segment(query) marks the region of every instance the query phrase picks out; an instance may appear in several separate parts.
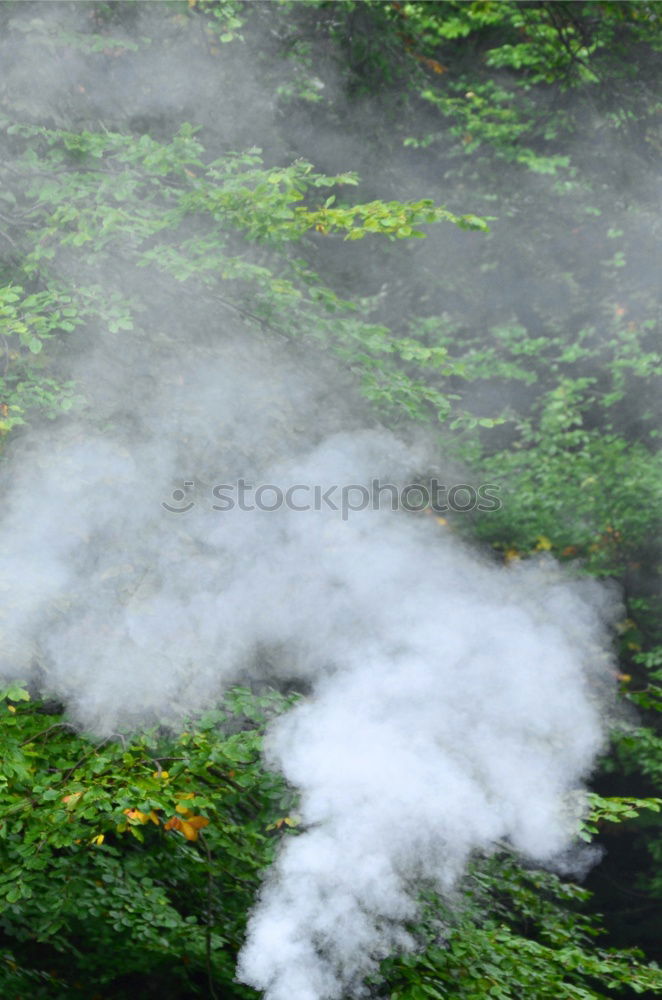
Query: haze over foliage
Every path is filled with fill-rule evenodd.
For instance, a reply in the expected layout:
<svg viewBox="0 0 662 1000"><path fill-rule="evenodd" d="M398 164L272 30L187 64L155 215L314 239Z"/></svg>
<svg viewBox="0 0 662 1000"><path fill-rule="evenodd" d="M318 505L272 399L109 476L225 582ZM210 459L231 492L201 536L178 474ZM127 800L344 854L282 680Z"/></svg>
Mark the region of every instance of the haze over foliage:
<svg viewBox="0 0 662 1000"><path fill-rule="evenodd" d="M294 998L615 998L660 991L659 683L660 679L661 364L657 318L660 9L652 2L337 2L54 2L0 4L0 243L0 462L4 474L0 543L0 989L13 998L238 997ZM242 478L260 483L443 483L497 489L499 509L334 512L221 512L213 486Z"/></svg>

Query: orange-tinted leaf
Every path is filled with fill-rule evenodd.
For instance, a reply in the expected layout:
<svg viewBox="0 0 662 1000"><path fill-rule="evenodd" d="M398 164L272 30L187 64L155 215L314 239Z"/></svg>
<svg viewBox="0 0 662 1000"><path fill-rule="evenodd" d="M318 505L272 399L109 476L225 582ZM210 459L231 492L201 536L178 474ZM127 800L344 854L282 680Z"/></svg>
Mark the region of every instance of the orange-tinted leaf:
<svg viewBox="0 0 662 1000"><path fill-rule="evenodd" d="M189 818L185 823L197 830L201 829L209 825L210 820L207 818L200 815L194 815Z"/></svg>
<svg viewBox="0 0 662 1000"><path fill-rule="evenodd" d="M447 72L447 68L436 60L434 59L418 55L416 58L425 65L432 69L434 73L441 74Z"/></svg>
<svg viewBox="0 0 662 1000"><path fill-rule="evenodd" d="M147 822L150 817L146 814L136 809L129 808L123 811L128 818L130 822L138 822L143 824Z"/></svg>
<svg viewBox="0 0 662 1000"><path fill-rule="evenodd" d="M210 821L205 817L197 815L191 815L189 819L182 819L178 816L172 816L164 825L165 831L174 830L181 833L190 841L194 841L198 839L198 831L208 825Z"/></svg>

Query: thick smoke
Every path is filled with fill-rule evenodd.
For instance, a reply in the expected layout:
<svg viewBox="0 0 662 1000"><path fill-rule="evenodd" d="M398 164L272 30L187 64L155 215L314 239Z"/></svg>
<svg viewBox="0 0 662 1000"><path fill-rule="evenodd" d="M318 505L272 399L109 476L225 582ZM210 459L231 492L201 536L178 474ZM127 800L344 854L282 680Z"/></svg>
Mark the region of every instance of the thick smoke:
<svg viewBox="0 0 662 1000"><path fill-rule="evenodd" d="M504 567L420 517L388 510L355 512L344 521L338 511L214 511L213 486L244 478L255 483L333 485L370 483L373 478L401 484L439 462L439 456L379 427L355 398L350 379L328 361L229 324L224 313L195 317L204 334L188 329L182 306L180 343L163 335L159 323L169 308L141 287L142 299L153 305L141 343L111 341L77 356L73 373L94 409L88 418L25 434L15 442L9 463L0 530L2 672L62 700L81 727L104 736L157 721L173 722L208 705L235 681L295 682L307 696L271 728L266 756L301 793L301 834L287 840L252 916L238 975L273 1000L329 1000L354 989L388 951L414 946L407 933L421 885L450 891L471 853L507 841L526 857L548 862L569 846L578 817L571 794L589 771L602 742L612 674L607 637L614 606L610 590L562 571L552 560ZM133 79L111 61L106 74L92 75L86 60L42 61L38 77L17 57L10 76L15 90L26 88L26 104L42 99L58 125L57 106L81 79L89 94L90 122L115 102L120 125L142 111L148 116L203 102L227 124L235 148L273 125L263 88L255 85L255 115L245 115L233 76L246 60L227 63L225 82L200 95L189 70L191 51L139 54ZM167 511L162 502L182 507L195 504L188 513Z"/></svg>
<svg viewBox="0 0 662 1000"><path fill-rule="evenodd" d="M600 746L600 722L596 704L601 670L588 670L587 637L596 638L596 611L548 566L523 572L492 569L451 543L432 546L423 533L376 519L369 527L346 533L331 563L345 565L348 601L343 615L360 622L353 642L342 636L337 671L316 683L314 696L273 727L268 756L302 792L303 835L287 841L254 914L239 973L273 1000L339 997L389 951L411 945L402 924L415 915L414 890L423 882L448 892L470 854L506 838L527 857L547 860L567 844L576 818L565 799Z"/></svg>
<svg viewBox="0 0 662 1000"><path fill-rule="evenodd" d="M274 1000L338 997L390 950L411 945L402 925L414 916L417 885L450 889L471 852L505 840L531 859L550 859L568 845L577 817L567 798L589 769L602 741L601 716L610 669L604 641L611 596L595 583L573 581L551 561L511 568L498 566L423 519L391 509L356 511L343 521L340 511L214 511L212 483L231 483L239 475L275 485L405 482L426 457L385 430L358 428L346 390L322 427L320 401L329 409L329 369L316 376L303 358L246 336L229 338L198 368L180 356L153 359L164 387L138 401L100 437L76 423L52 438L41 432L18 443L3 515L1 573L7 589L1 615L7 668L63 700L79 723L101 734L197 711L237 680L296 681L310 694L273 727L268 740L268 758L301 793L302 835L287 841L252 919L238 974ZM131 366L118 367L98 404L118 413L130 393ZM95 379L100 361L90 359L87 367Z"/></svg>

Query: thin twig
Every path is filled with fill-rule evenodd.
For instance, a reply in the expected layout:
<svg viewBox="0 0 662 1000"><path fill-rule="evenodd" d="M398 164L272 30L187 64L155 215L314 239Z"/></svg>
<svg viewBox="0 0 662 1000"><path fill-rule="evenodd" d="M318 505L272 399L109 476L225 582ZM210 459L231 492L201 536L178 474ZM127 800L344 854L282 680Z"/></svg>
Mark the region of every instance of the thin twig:
<svg viewBox="0 0 662 1000"><path fill-rule="evenodd" d="M108 737L101 742L101 743L94 746L87 752L63 775L62 780L63 782L67 781L80 765L84 761L89 757L98 751L102 747L109 742L112 737Z"/></svg>
<svg viewBox="0 0 662 1000"><path fill-rule="evenodd" d="M222 304L226 308L235 312L244 318L251 319L259 324L263 328L283 339L289 341L289 337L272 325L265 319L252 312L245 308L236 305L217 295L212 295L209 297Z"/></svg>
<svg viewBox="0 0 662 1000"><path fill-rule="evenodd" d="M211 942L213 918L213 893L214 883L212 871L212 857L210 848L208 843L201 830L199 833L199 839L206 852L208 865L207 872L207 885L205 945L205 956L209 993L211 1000L218 1000L218 996L215 990L213 978L211 956Z"/></svg>
<svg viewBox="0 0 662 1000"><path fill-rule="evenodd" d="M19 746L24 746L34 741L47 734L53 730L59 728L66 728L75 731L75 726L65 722L59 722L51 725L45 729L39 732L20 743Z"/></svg>
<svg viewBox="0 0 662 1000"><path fill-rule="evenodd" d="M14 249L18 250L17 244L14 241L4 230L0 230L0 235L4 237L6 241L10 243L10 244Z"/></svg>

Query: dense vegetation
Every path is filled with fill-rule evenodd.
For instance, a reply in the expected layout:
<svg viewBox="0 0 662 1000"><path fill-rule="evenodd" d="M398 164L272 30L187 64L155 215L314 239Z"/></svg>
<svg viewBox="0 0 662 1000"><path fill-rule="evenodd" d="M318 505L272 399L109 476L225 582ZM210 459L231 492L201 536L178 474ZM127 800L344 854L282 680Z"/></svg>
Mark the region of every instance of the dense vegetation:
<svg viewBox="0 0 662 1000"><path fill-rule="evenodd" d="M660 45L658 6L648 2L290 2L190 1L186 3L4 3L0 12L8 70L1 95L0 286L0 433L8 453L26 428L47 420L64 428L71 412L100 420L67 368L83 338L101 338L112 351L148 351L154 338L181 339L182 320L216 309L267 335L301 341L338 359L384 423L397 428L418 421L476 480L502 483L501 511L456 517L453 527L511 561L543 550L621 584L629 608L619 631L621 694L638 709L614 728L611 749L593 780L593 814L579 834L607 846L607 854L583 887L521 865L506 851L474 862L452 913L435 897L426 898L418 955L388 959L371 995L398 998L599 998L658 991L662 842L656 812L662 754L656 723L662 666L659 618L662 457L659 448L662 361L655 327L656 67ZM297 696L235 688L221 705L176 734L161 729L98 740L74 729L60 705L43 701L18 677L6 688L0 732L0 987L7 998L248 997L255 993L234 981L235 958L260 878L283 836L296 835L296 797L260 760L263 727ZM127 81L121 106L105 101L104 79ZM186 70L170 80L158 60Z"/></svg>

